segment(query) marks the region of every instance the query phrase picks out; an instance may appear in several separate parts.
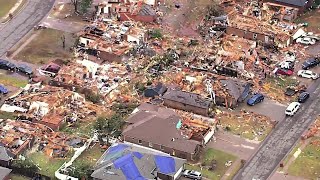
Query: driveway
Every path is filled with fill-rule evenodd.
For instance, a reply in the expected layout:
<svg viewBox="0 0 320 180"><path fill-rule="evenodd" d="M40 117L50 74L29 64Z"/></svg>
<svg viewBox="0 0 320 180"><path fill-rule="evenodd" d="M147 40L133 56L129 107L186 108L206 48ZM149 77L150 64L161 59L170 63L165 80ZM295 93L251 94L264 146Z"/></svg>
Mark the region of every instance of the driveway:
<svg viewBox="0 0 320 180"><path fill-rule="evenodd" d="M239 108L244 109L248 111L263 115L270 117L272 121L276 121L278 122L284 119L285 118L285 114L284 113L287 106L288 105L284 105L276 101L266 98L265 98L263 102L260 103L253 106L249 106L245 103L241 103L239 106Z"/></svg>
<svg viewBox="0 0 320 180"><path fill-rule="evenodd" d="M216 140L214 141L209 142L206 146L208 148L212 148L220 150L236 156L242 159L247 160L250 158L255 151L259 145L259 142L251 141L221 130L215 134Z"/></svg>
<svg viewBox="0 0 320 180"><path fill-rule="evenodd" d="M239 179L243 180L254 179L252 178L263 180L268 179L275 171L278 167L279 164L292 149L297 142L299 141L301 136L315 120L320 113L320 109L317 107L320 103L320 78L307 90L311 93L310 99L305 103L302 106L298 112L294 117L287 117L283 120L278 123L274 129L265 140L259 148L258 150L238 173L234 179L238 180Z"/></svg>
<svg viewBox="0 0 320 180"><path fill-rule="evenodd" d="M55 1L53 0L28 0L26 6L25 4L25 8L10 21L5 25L1 27L0 32L0 57L3 57L10 48L12 47L23 37L46 16L53 6L53 5Z"/></svg>

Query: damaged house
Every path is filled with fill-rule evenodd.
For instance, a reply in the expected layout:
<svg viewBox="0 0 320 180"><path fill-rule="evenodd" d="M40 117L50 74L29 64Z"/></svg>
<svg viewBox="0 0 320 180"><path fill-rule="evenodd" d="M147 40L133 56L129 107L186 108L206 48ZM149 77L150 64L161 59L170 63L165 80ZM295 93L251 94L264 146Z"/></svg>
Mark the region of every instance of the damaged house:
<svg viewBox="0 0 320 180"><path fill-rule="evenodd" d="M130 179L134 180L141 179L154 179L171 180L175 180L179 178L181 174L185 164L186 160L175 157L170 156L162 152L136 145L127 143L119 143L112 146L104 153L98 161L93 173L92 172L91 177L95 180L103 180L108 179L117 180Z"/></svg>
<svg viewBox="0 0 320 180"><path fill-rule="evenodd" d="M205 116L209 116L209 113L211 105L211 101L203 98L201 95L193 93L183 91L175 90L171 90L166 92L163 96L164 101L164 105L171 108L182 110Z"/></svg>
<svg viewBox="0 0 320 180"><path fill-rule="evenodd" d="M146 103L140 105L126 121L129 125L123 132L123 139L125 142L129 142L157 150L182 158L190 160L194 160L197 156L202 146L208 142L213 137L214 131L214 125L211 123L206 123L198 118L197 120L190 118L180 117L177 113L170 109L160 107ZM167 133L162 133L164 128Z"/></svg>
<svg viewBox="0 0 320 180"><path fill-rule="evenodd" d="M278 6L288 8L297 9L298 13L298 15L304 13L304 12L306 9L311 7L314 3L314 1L312 0L264 0L264 4L266 4L268 6Z"/></svg>

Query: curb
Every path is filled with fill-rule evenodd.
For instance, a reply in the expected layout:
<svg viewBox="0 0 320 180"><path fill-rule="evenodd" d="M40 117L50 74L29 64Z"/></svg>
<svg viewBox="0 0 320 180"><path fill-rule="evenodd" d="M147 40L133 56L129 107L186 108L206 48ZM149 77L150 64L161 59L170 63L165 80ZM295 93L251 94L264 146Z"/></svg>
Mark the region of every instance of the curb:
<svg viewBox="0 0 320 180"><path fill-rule="evenodd" d="M17 10L19 11L15 11L11 14L13 14L13 17L17 16L26 6L29 1L30 0L24 0L26 1L20 9ZM1 22L2 25L6 25L9 21L10 22L11 19L7 17L5 21Z"/></svg>

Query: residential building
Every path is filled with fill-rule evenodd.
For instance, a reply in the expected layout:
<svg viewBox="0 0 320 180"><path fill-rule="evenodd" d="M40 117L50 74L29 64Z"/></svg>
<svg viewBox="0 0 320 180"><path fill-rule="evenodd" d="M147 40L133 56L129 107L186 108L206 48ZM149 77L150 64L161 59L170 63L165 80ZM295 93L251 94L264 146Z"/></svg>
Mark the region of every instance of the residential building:
<svg viewBox="0 0 320 180"><path fill-rule="evenodd" d="M311 7L314 3L314 1L312 0L264 0L264 5L266 2L266 4L275 6L275 5L284 7L288 7L298 9L298 14L302 14L307 8Z"/></svg>
<svg viewBox="0 0 320 180"><path fill-rule="evenodd" d="M128 143L119 143L112 146L104 153L98 161L94 171L90 176L95 180L104 180L108 179L113 180L133 179L135 180L152 179L171 180L175 180L179 178L182 171L184 167L186 160L174 157L159 151Z"/></svg>
<svg viewBox="0 0 320 180"><path fill-rule="evenodd" d="M164 101L164 105L171 108L178 109L186 111L205 116L209 116L209 110L211 105L211 101L206 99L202 97L198 94L188 92L176 90L168 90L163 96Z"/></svg>

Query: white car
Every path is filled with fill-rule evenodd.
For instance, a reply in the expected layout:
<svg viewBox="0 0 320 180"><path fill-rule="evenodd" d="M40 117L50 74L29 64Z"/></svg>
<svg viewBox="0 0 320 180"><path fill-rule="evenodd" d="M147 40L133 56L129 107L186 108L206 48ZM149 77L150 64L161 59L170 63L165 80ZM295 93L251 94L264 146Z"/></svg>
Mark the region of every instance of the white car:
<svg viewBox="0 0 320 180"><path fill-rule="evenodd" d="M202 179L202 176L200 172L192 170L184 170L183 172L183 176L191 179L200 180Z"/></svg>
<svg viewBox="0 0 320 180"><path fill-rule="evenodd" d="M300 43L306 45L313 45L317 42L315 40L307 37L303 38L299 38L295 41L298 43Z"/></svg>
<svg viewBox="0 0 320 180"><path fill-rule="evenodd" d="M292 104L291 102L285 111L285 114L288 116L293 116L299 109L301 105L299 102L292 102Z"/></svg>
<svg viewBox="0 0 320 180"><path fill-rule="evenodd" d="M320 77L319 76L318 74L313 72L309 70L299 70L297 74L299 77L307 78L310 79L314 79L314 80Z"/></svg>

